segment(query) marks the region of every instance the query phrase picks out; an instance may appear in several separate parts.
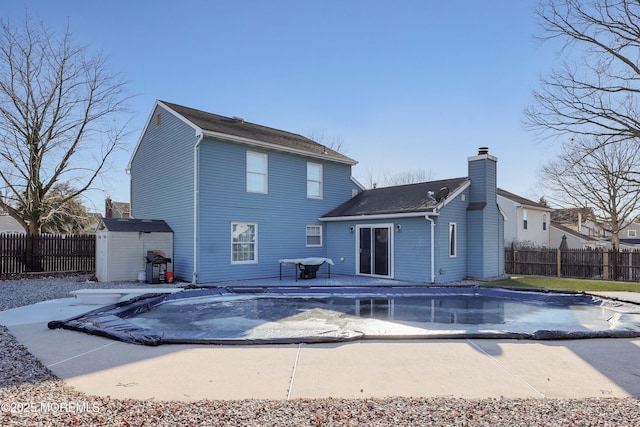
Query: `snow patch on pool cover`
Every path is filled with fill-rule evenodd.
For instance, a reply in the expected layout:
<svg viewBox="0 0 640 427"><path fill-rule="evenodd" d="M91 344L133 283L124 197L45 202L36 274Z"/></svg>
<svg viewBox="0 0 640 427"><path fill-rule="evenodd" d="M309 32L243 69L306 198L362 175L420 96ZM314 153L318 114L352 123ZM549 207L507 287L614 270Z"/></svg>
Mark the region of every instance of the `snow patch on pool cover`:
<svg viewBox="0 0 640 427"><path fill-rule="evenodd" d="M266 288L249 292L245 289L219 288L188 290L172 294L146 294L128 301L101 308L67 320L50 322L49 328L66 328L137 344L154 345L166 343L234 344L307 343L346 341L359 339L484 338L561 339L604 337L640 337L640 307L635 304L576 293L511 290L500 288L466 287L444 288L425 287L405 288L360 288Z"/></svg>

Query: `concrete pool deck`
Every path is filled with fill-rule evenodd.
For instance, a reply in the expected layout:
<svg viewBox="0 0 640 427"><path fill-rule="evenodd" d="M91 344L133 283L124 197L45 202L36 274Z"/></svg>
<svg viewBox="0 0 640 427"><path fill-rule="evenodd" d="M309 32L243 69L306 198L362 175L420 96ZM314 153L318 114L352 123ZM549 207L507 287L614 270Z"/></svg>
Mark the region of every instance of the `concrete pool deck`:
<svg viewBox="0 0 640 427"><path fill-rule="evenodd" d="M224 399L370 398L387 396L485 398L539 398L640 397L640 339L625 338L545 341L477 339L398 341L361 341L331 344L240 346L170 345L151 347L129 344L67 330L47 328L47 321L67 318L98 307L78 304L76 300L69 298L50 301L0 312L0 322L35 356L57 376L78 390L90 395L109 395L116 398L192 401L203 399ZM640 302L640 294L624 293L607 293L609 297Z"/></svg>

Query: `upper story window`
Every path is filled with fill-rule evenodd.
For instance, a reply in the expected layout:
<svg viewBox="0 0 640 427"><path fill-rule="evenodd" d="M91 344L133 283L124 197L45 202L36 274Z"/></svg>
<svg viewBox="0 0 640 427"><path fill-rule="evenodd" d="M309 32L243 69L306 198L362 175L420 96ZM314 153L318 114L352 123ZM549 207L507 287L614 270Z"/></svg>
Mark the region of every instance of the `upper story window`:
<svg viewBox="0 0 640 427"><path fill-rule="evenodd" d="M268 176L267 172L268 168L268 158L266 154L247 151L246 156L246 192L263 193L268 193Z"/></svg>
<svg viewBox="0 0 640 427"><path fill-rule="evenodd" d="M322 225L306 225L306 247L318 247L322 246Z"/></svg>
<svg viewBox="0 0 640 427"><path fill-rule="evenodd" d="M316 198L320 199L323 197L322 192L322 182L323 172L321 164L307 162L307 198Z"/></svg>
<svg viewBox="0 0 640 427"><path fill-rule="evenodd" d="M524 209L523 212L523 229L526 230L528 229L528 214L526 209Z"/></svg>
<svg viewBox="0 0 640 427"><path fill-rule="evenodd" d="M545 214L543 214L543 228L542 226L543 231L546 231L547 229L547 215Z"/></svg>
<svg viewBox="0 0 640 427"><path fill-rule="evenodd" d="M636 238L636 230L634 229L629 229L627 233L629 238Z"/></svg>
<svg viewBox="0 0 640 427"><path fill-rule="evenodd" d="M231 264L238 264L257 263L257 223L234 222L231 226Z"/></svg>

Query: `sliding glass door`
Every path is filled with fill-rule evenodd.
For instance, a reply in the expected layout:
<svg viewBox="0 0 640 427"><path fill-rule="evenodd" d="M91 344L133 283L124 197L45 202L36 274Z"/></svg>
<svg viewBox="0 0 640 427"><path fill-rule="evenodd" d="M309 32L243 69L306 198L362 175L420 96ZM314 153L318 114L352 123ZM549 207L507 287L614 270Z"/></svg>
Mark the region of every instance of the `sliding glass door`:
<svg viewBox="0 0 640 427"><path fill-rule="evenodd" d="M392 277L392 225L384 224L382 225L358 226L358 240L357 244L358 250L358 274L385 277Z"/></svg>

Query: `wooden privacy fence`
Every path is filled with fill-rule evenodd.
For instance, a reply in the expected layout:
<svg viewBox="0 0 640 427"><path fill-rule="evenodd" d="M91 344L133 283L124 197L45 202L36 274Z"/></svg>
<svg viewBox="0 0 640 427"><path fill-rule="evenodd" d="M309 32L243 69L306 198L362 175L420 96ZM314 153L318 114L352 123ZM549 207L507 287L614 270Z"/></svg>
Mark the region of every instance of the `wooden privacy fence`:
<svg viewBox="0 0 640 427"><path fill-rule="evenodd" d="M505 273L510 274L533 275L626 281L640 281L640 250L621 250L617 248L607 249L551 249L506 247L505 252Z"/></svg>
<svg viewBox="0 0 640 427"><path fill-rule="evenodd" d="M0 234L0 275L5 275L35 272L46 272L50 273L63 272L95 272L95 235L38 235L16 234Z"/></svg>

